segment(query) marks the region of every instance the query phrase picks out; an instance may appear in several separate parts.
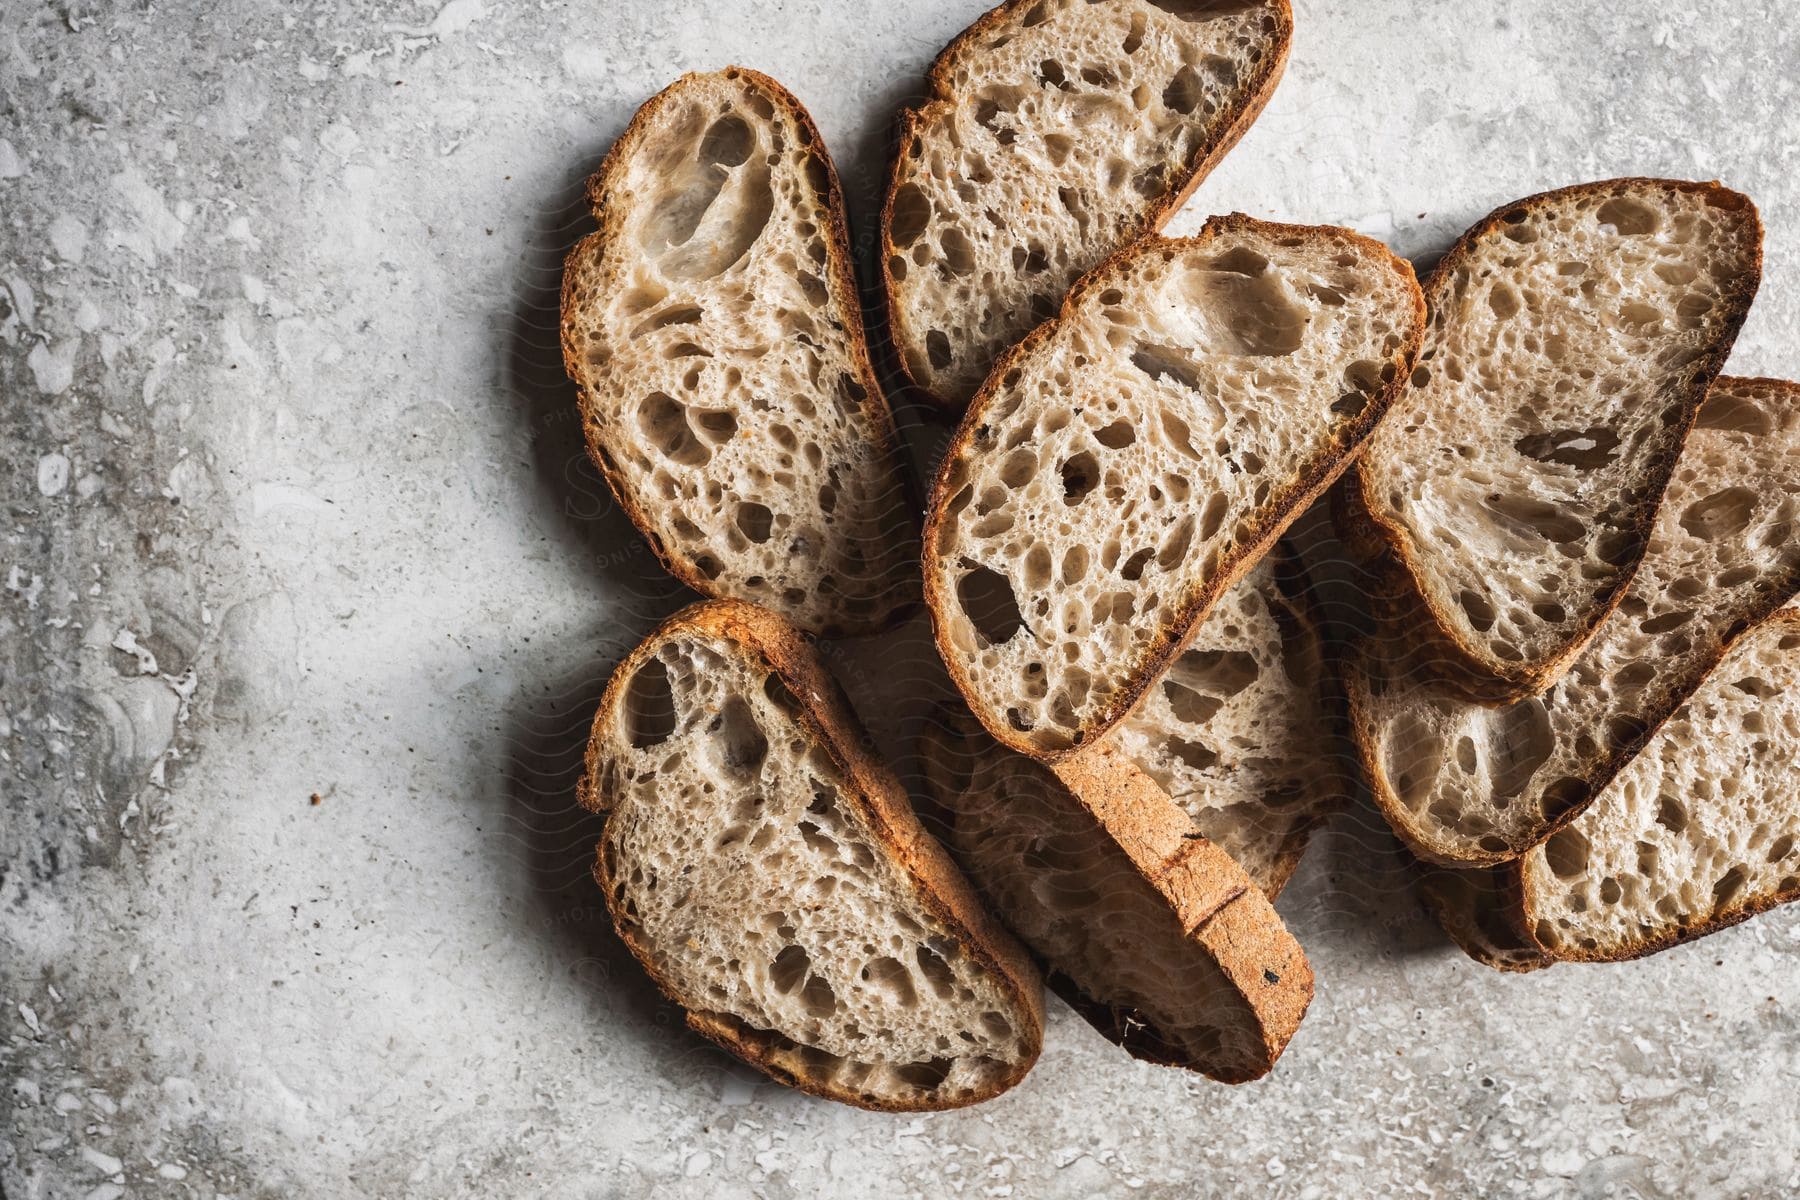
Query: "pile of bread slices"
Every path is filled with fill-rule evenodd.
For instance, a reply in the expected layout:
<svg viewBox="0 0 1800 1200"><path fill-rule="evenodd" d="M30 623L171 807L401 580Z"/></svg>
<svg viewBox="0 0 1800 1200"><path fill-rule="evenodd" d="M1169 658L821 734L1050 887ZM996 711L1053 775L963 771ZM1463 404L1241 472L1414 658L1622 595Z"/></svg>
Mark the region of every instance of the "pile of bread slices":
<svg viewBox="0 0 1800 1200"><path fill-rule="evenodd" d="M1418 857L1447 927L1472 954L1507 967L1637 956L1800 895L1800 611L1783 608L1800 582L1800 393L1786 382L1716 378L1759 284L1761 226L1749 200L1718 185L1624 178L1508 203L1467 231L1424 282L1381 244L1347 230L1218 217L1189 239L1155 233L1259 112L1284 67L1293 22L1287 0L1014 0L980 18L931 67L926 102L902 114L877 251L893 382L959 421L921 512L865 335L838 181L817 129L792 94L748 69L683 77L643 106L589 185L599 229L569 256L562 337L593 459L670 572L710 599L675 614L618 667L594 723L580 800L606 816L595 871L622 939L697 1030L793 1086L869 1108L927 1110L975 1102L1016 1084L1042 1047L1044 981L1130 1053L1237 1083L1271 1069L1313 993L1307 959L1272 907L1316 823L1345 797L1322 766L1335 729L1352 729L1375 802ZM888 630L923 601L956 696L924 726L917 796L876 755L810 641ZM1297 563L1276 541L1337 480L1332 515L1371 579L1361 637L1325 639Z"/></svg>

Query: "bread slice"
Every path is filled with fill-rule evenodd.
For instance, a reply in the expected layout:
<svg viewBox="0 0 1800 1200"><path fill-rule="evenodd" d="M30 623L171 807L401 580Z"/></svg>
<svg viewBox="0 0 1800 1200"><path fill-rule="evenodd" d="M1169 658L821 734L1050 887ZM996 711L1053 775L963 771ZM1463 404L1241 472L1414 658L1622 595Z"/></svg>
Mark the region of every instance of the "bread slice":
<svg viewBox="0 0 1800 1200"><path fill-rule="evenodd" d="M1234 1084L1259 1077L1271 1069L1301 1020L1312 995L1312 975L1303 953L1263 895L1230 857L1194 832L1187 818L1151 780L1112 747L1097 747L1050 767L1007 751L988 738L968 714L947 711L927 728L922 754L928 787L948 816L949 846L994 908L1047 965L1049 985L1105 1036L1146 1061L1186 1067Z"/></svg>
<svg viewBox="0 0 1800 1200"><path fill-rule="evenodd" d="M1800 588L1800 384L1764 379L1721 378L1713 387L1667 490L1641 565L1626 595L1562 678L1542 694L1496 708L1465 700L1455 686L1410 669L1405 648L1377 638L1347 674L1357 738L1376 802L1400 836L1420 857L1446 864L1492 863L1516 857L1574 817L1704 677L1735 633L1765 617Z"/></svg>
<svg viewBox="0 0 1800 1200"><path fill-rule="evenodd" d="M713 600L672 616L625 660L609 684L593 726L580 800L607 815L594 869L620 937L695 1029L784 1083L861 1108L926 1111L970 1104L1011 1088L1035 1062L1042 1042L1042 984L1024 951L991 920L940 845L924 833L893 773L874 760L843 697L793 628L769 612L738 602Z"/></svg>
<svg viewBox="0 0 1800 1200"><path fill-rule="evenodd" d="M1580 817L1513 863L1478 871L1440 871L1430 885L1447 927L1475 957L1505 969L1533 969L1559 961L1616 961L1639 957L1703 936L1800 897L1800 609L1789 606L1738 637L1718 666Z"/></svg>
<svg viewBox="0 0 1800 1200"><path fill-rule="evenodd" d="M1342 790L1327 767L1337 742L1325 702L1326 675L1318 627L1305 606L1305 579L1296 562L1278 547L1252 569L1199 625L1190 644L1135 711L1117 726L1106 740L1139 767L1188 814L1201 834L1232 856L1271 901L1289 880L1317 823L1342 802Z"/></svg>
<svg viewBox="0 0 1800 1200"><path fill-rule="evenodd" d="M1229 0L1223 3L1158 0L1014 0L986 14L945 49L928 74L929 98L915 111L904 111L882 219L881 258L889 321L902 368L938 405L961 410L1001 352L1050 315L1073 281L1122 247L1160 228L1258 116L1283 70L1293 27L1289 0Z"/></svg>
<svg viewBox="0 0 1800 1200"><path fill-rule="evenodd" d="M1703 935L1800 896L1800 610L1781 612L1738 640L1720 665L1612 783L1592 809L1524 857L1519 866L1525 926L1537 944L1556 958L1605 962L1638 957Z"/></svg>
<svg viewBox="0 0 1800 1200"><path fill-rule="evenodd" d="M966 414L937 477L926 522L925 585L941 655L976 715L997 739L1020 752L1052 758L1096 740L1126 715L1179 653L1199 621L1345 466L1403 380L1422 329L1422 302L1410 268L1378 243L1341 229L1268 224L1239 215L1213 218L1195 239L1149 239L1125 251L1076 284L1058 319L1039 328L1003 359Z"/></svg>
<svg viewBox="0 0 1800 1200"><path fill-rule="evenodd" d="M780 84L751 70L730 68L717 74L688 74L643 105L588 186L600 230L580 242L567 258L562 299L562 341L566 368L577 385L589 451L622 506L672 573L702 594L745 599L770 607L811 632L860 632L883 627L915 601L916 515L907 495L891 417L869 361L835 169L808 114Z"/></svg>
<svg viewBox="0 0 1800 1200"><path fill-rule="evenodd" d="M1621 178L1528 197L1497 210L1464 234L1426 281L1431 323L1408 386L1357 464L1358 492L1428 619L1406 618L1405 638L1436 632L1446 674L1478 698L1502 702L1539 692L1559 677L1622 594L1643 552L1660 498L1697 408L1733 344L1761 279L1761 225L1750 200L1719 185Z"/></svg>

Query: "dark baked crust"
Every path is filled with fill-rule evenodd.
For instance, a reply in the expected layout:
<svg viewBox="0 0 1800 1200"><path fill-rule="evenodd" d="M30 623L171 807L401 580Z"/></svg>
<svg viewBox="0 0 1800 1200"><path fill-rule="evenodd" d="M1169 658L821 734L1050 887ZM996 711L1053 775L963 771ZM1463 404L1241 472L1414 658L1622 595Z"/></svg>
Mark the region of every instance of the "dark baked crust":
<svg viewBox="0 0 1800 1200"><path fill-rule="evenodd" d="M905 318L887 262L895 250L889 233L895 196L900 185L902 164L912 155L924 113L939 106L955 106L962 101L952 90L947 76L949 59L964 43L987 36L1036 0L1009 0L981 16L940 51L925 75L930 96L917 108L903 108L897 118L896 150L890 162L880 219L877 251L883 319L893 351L896 370L909 386L942 411L954 415L964 410L964 404L931 392L913 377L907 360ZM1219 138L1209 146L1197 147L1182 182L1149 208L1134 235L1109 252L1108 257L1139 239L1158 233L1230 150L1234 148L1262 112L1284 73L1292 40L1293 18L1290 0L1269 0L1270 13L1278 22L1273 53L1227 115ZM1000 370L1002 356L997 357L990 375Z"/></svg>
<svg viewBox="0 0 1800 1200"><path fill-rule="evenodd" d="M610 240L620 235L626 214L613 197L614 179L648 135L657 112L686 88L707 77L701 73L687 73L651 98L638 110L585 187L599 228L576 244L566 260L561 298L561 341L566 372L579 388L579 403L588 453L621 509L642 532L662 565L684 584L702 595L729 598L688 559L665 545L646 516L646 506L612 460L595 414L599 402L582 383L581 350L572 332L579 313L574 286L586 262L599 257ZM863 308L854 276L843 195L836 167L807 109L776 80L751 69L731 65L719 74L757 90L799 125L802 141L821 169L804 173L827 220L826 278L836 314L844 323L855 368L866 395L859 407L877 437L877 455L891 464L893 475L903 484L903 514L895 523L897 536L910 536L916 517L916 489L901 452L890 409L869 353L863 320ZM832 636L875 632L891 627L916 609L917 598L909 597L881 608L870 621L847 620L811 632Z"/></svg>
<svg viewBox="0 0 1800 1200"><path fill-rule="evenodd" d="M621 710L630 679L663 640L686 632L730 641L766 665L799 701L795 717L810 740L826 750L849 784L841 798L860 812L873 836L916 884L916 897L928 912L956 934L963 951L1004 984L1032 1025L1018 1033L1033 1051L989 1091L946 1102L891 1100L869 1096L813 1079L778 1035L748 1027L731 1016L692 1007L656 969L648 948L617 909L604 829L593 869L620 937L667 997L687 1010L688 1025L782 1082L827 1098L880 1111L927 1111L971 1105L1008 1090L1030 1069L1042 1044L1043 1010L1040 978L1028 954L988 913L942 846L924 831L894 773L874 757L868 739L836 682L827 674L801 635L777 615L741 601L713 600L689 606L667 619L614 671L596 715L576 796L584 808L607 815L612 799L605 792L603 765L610 728Z"/></svg>
<svg viewBox="0 0 1800 1200"><path fill-rule="evenodd" d="M1345 499L1361 502L1363 516L1386 543L1394 582L1404 585L1412 603L1395 605L1394 612L1428 614L1429 622L1407 622L1406 637L1430 636L1432 653L1446 682L1479 703L1502 704L1538 693L1558 679L1622 599L1647 546L1661 498L1708 389L1726 361L1760 284L1762 257L1762 226L1756 207L1748 198L1719 184L1639 177L1625 177L1571 186L1530 196L1500 206L1466 231L1439 262L1422 285L1429 308L1480 242L1502 229L1507 213L1553 205L1574 197L1635 193L1650 189L1706 195L1711 206L1744 214L1755 234L1755 253L1751 269L1731 280L1723 298L1728 306L1721 337L1691 364L1681 426L1667 453L1651 464L1647 484L1629 525L1634 540L1629 562L1571 642L1555 657L1538 665L1497 661L1461 641L1422 583L1419 556L1400 523L1370 491L1366 462L1357 464L1358 486L1345 492Z"/></svg>
<svg viewBox="0 0 1800 1200"><path fill-rule="evenodd" d="M1127 682L1114 692L1105 709L1064 749L1049 753L1029 743L1002 720L971 703L971 708L996 740L1015 751L1053 763L1099 740L1137 704L1186 646L1198 624L1222 596L1268 552L1291 523L1343 473L1403 385L1423 334L1425 307L1410 266L1377 241L1338 227L1278 225L1237 213L1210 218L1198 235L1185 239L1150 238L1125 247L1078 281L1066 296L1059 313L1001 356L953 435L930 492L922 545L925 598L939 652L952 678L966 698L970 691L960 657L950 644L945 611L948 602L930 565L936 554L952 468L983 430L982 417L1007 375L1075 313L1083 298L1129 259L1154 253L1170 257L1237 230L1322 238L1359 249L1377 263L1383 261L1410 284L1414 308L1409 335L1388 361L1395 369L1392 381L1370 399L1361 413L1340 427L1334 439L1313 455L1284 488L1274 490L1261 518L1216 572L1174 603L1138 662L1120 665Z"/></svg>

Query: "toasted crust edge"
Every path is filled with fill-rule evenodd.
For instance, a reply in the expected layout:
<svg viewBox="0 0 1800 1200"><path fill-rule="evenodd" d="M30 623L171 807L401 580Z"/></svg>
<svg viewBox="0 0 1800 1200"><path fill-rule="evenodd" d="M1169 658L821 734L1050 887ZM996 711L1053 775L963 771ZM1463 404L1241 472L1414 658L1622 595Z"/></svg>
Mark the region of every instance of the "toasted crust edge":
<svg viewBox="0 0 1800 1200"><path fill-rule="evenodd" d="M1105 744L1049 768L1102 832L1122 850L1138 877L1164 900L1186 929L1189 940L1222 971L1256 1024L1263 1053L1257 1069L1241 1073L1184 1057L1159 1030L1143 1021L1135 1012L1095 998L1058 970L1047 973L1048 985L1098 1031L1140 1060L1193 1070L1225 1083L1243 1083L1266 1075L1273 1067L1302 1021L1313 996L1314 978L1303 951L1262 892L1229 854L1196 832L1189 817L1123 753Z"/></svg>
<svg viewBox="0 0 1800 1200"><path fill-rule="evenodd" d="M1304 952L1265 896L1230 855L1197 832L1187 814L1123 752L1101 744L1068 761L1045 768L1102 835L1118 847L1138 880L1166 904L1192 945L1222 971L1256 1026L1263 1051L1256 1070L1231 1072L1186 1056L1133 1008L1106 1003L1083 989L1075 980L1039 955L1048 987L1103 1036L1142 1061L1192 1070L1227 1083L1247 1082L1271 1071L1302 1021L1313 995L1314 979ZM955 730L969 714L959 706L945 705L935 710L920 738L919 755L931 791L957 786L935 770L940 752L965 735ZM1012 753L998 744L954 753ZM982 739L978 726L966 732Z"/></svg>
<svg viewBox="0 0 1800 1200"><path fill-rule="evenodd" d="M807 149L824 169L826 191L813 193L825 217L827 285L845 323L853 365L867 396L859 407L877 435L876 450L902 484L902 501L910 511L899 528L916 531L917 486L901 452L891 410L869 352L860 294L855 281L842 187L834 161L808 110L779 81L750 68L729 65L719 72L687 72L643 103L584 186L599 228L579 241L567 254L559 300L559 333L566 375L576 385L587 453L624 514L638 528L665 569L680 582L704 596L736 600L665 544L649 523L643 502L611 461L599 439L593 413L598 404L581 381L580 354L571 330L577 311L572 293L572 281L584 263L599 256L607 242L620 234L625 212L613 197L614 178L642 142L656 113L683 89L716 74L752 86L797 123ZM878 611L869 621L839 621L809 632L849 635L879 632L893 627L917 609L920 600L909 597ZM812 172L805 172L807 187L815 184Z"/></svg>
<svg viewBox="0 0 1800 1200"><path fill-rule="evenodd" d="M983 15L944 46L928 68L925 78L930 95L917 107L902 107L896 119L895 152L890 156L879 219L877 244L881 319L891 345L895 370L908 386L939 411L954 415L971 406L936 394L913 377L904 348L912 343L906 336L905 316L888 264L894 248L889 235L894 199L900 184L900 170L926 110L938 105L954 105L957 101L944 75L949 58L964 42L983 36L1036 0L1009 0ZM1234 107L1217 140L1209 147L1197 147L1183 182L1149 210L1136 232L1110 254L1109 258L1141 239L1157 234L1240 140L1261 114L1285 72L1291 48L1294 24L1291 0L1270 0L1270 7L1279 22L1275 52ZM1001 369L1002 352L988 376Z"/></svg>
<svg viewBox="0 0 1800 1200"><path fill-rule="evenodd" d="M1350 465L1404 383L1423 336L1425 308L1420 288L1409 264L1379 241L1340 227L1276 224L1235 213L1210 218L1197 236L1178 239L1151 237L1124 247L1078 281L1063 300L1058 316L1042 324L1002 355L971 404L948 445L931 488L921 543L925 600L940 656L965 701L970 694L968 677L949 640L944 613L947 600L932 570L951 465L969 446L1006 373L1052 335L1103 278L1135 256L1156 253L1172 254L1201 246L1224 233L1242 229L1317 236L1358 247L1384 262L1409 283L1413 302L1411 335L1389 360L1396 366L1395 378L1356 417L1342 427L1341 447L1316 456L1283 491L1285 503L1272 503L1262 525L1223 561L1214 580L1193 589L1172 611L1141 658L1128 666L1129 679L1068 748L1049 752L1028 743L1009 727L970 704L971 709L994 739L1016 752L1053 764L1097 742L1129 712L1183 650L1198 625L1225 592L1273 547L1283 533Z"/></svg>
<svg viewBox="0 0 1800 1200"><path fill-rule="evenodd" d="M1341 667L1356 752L1371 794L1380 813L1412 854L1430 863L1453 868L1496 867L1517 861L1580 817L1678 709L1701 687L1742 638L1762 628L1766 622L1778 618L1787 593L1777 590L1767 611L1741 619L1721 642L1717 652L1671 692L1669 706L1595 773L1586 798L1536 826L1525 843L1511 842L1506 851L1457 857L1426 841L1396 793L1380 760L1376 725L1370 713L1370 681L1363 653L1347 654ZM1755 384L1786 393L1789 403L1800 407L1800 383L1766 377L1715 376L1714 383ZM1626 595L1622 591L1612 604L1614 608ZM1525 919L1521 900L1520 917Z"/></svg>
<svg viewBox="0 0 1800 1200"><path fill-rule="evenodd" d="M927 910L957 935L964 950L1002 983L1030 1024L1018 1033L1030 1049L1014 1071L984 1092L942 1103L876 1100L802 1076L773 1061L774 1042L725 1014L687 1008L669 980L655 969L648 949L619 918L604 852L604 827L593 870L618 935L668 1000L683 1007L689 1026L777 1080L809 1093L875 1111L938 1111L976 1104L1011 1089L1032 1067L1042 1049L1044 1014L1040 977L1027 952L987 912L944 848L922 828L896 776L875 758L847 699L793 626L775 614L739 600L699 601L666 618L614 671L595 716L576 797L584 808L607 816L611 806L599 783L605 733L622 706L629 679L662 641L685 631L725 638L762 659L798 700L797 718L809 738L825 748L850 785L843 798L863 815L873 836L897 859Z"/></svg>
<svg viewBox="0 0 1800 1200"><path fill-rule="evenodd" d="M1528 206L1541 206L1579 196L1651 186L1675 192L1702 194L1727 201L1715 207L1737 209L1746 215L1754 235L1754 253L1750 268L1724 297L1730 304L1721 338L1701 361L1679 434L1668 454L1654 465L1653 486L1640 506L1633 531L1639 542L1638 554L1565 651L1538 665L1506 663L1464 643L1421 583L1422 568L1419 556L1398 521L1385 514L1379 499L1372 499L1364 462L1357 465L1358 486L1345 500L1359 503L1372 529L1380 535L1392 559L1395 582L1403 582L1421 611L1430 615L1432 645L1447 658L1446 679L1480 703L1503 704L1538 693L1560 678L1620 601L1641 563L1662 497L1708 390L1727 360L1761 283L1764 231L1758 208L1748 197L1715 181L1701 182L1638 176L1627 176L1578 184L1535 194L1500 205L1463 233L1422 284L1428 304L1480 241L1500 227L1506 213Z"/></svg>

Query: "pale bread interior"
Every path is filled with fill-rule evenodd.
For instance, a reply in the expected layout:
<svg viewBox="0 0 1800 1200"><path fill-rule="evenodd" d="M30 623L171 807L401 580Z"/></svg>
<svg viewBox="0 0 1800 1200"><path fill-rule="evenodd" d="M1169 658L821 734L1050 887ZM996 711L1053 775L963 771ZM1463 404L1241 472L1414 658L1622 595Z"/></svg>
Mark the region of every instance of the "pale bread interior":
<svg viewBox="0 0 1800 1200"><path fill-rule="evenodd" d="M921 109L911 143L900 148L885 252L897 343L914 381L949 403L966 404L1001 351L1049 316L1072 283L1142 231L1150 215L1186 184L1196 159L1217 147L1248 97L1261 88L1285 50L1286 23L1273 3L1179 0L1043 0L1011 6L997 25L954 42L942 64L938 95Z"/></svg>
<svg viewBox="0 0 1800 1200"><path fill-rule="evenodd" d="M831 260L843 252L826 200L830 168L789 98L747 72L685 77L655 101L639 130L620 142L598 183L601 229L571 256L565 290L565 338L591 445L627 496L634 517L707 593L758 602L811 631L875 628L915 597L915 521L902 484L891 421L866 359L857 296L833 275Z"/></svg>
<svg viewBox="0 0 1800 1200"><path fill-rule="evenodd" d="M1268 897L1278 896L1299 858L1303 833L1337 798L1328 766L1334 747L1324 713L1322 645L1312 622L1279 587L1272 553L1239 582L1197 629L1191 643L1140 705L1107 739L1149 775L1189 814L1198 830L1235 859Z"/></svg>
<svg viewBox="0 0 1800 1200"><path fill-rule="evenodd" d="M1626 753L1702 678L1733 631L1768 614L1800 585L1800 387L1776 381L1722 378L1715 382L1673 476L1640 569L1623 600L1559 681L1541 695L1497 708L1470 703L1439 681L1404 675L1402 647L1378 643L1370 677L1358 691L1388 807L1414 847L1443 862L1515 855L1542 838L1550 823L1589 800Z"/></svg>
<svg viewBox="0 0 1800 1200"><path fill-rule="evenodd" d="M621 696L597 767L598 789L611 809L601 849L620 929L649 955L651 971L685 1008L732 1027L774 1035L776 1062L816 1084L883 1103L951 1103L997 1091L1035 1054L1035 1020L924 899L918 882L871 824L856 784L800 714L800 702L767 663L725 638L691 631L667 635L637 670Z"/></svg>
<svg viewBox="0 0 1800 1200"><path fill-rule="evenodd" d="M1694 409L1747 303L1740 289L1757 279L1761 230L1748 203L1724 189L1692 190L1643 179L1614 182L1522 202L1428 282L1431 318L1413 375L1360 462L1365 499L1378 519L1398 531L1403 557L1436 619L1455 642L1497 676L1517 670L1549 672L1585 636L1642 553L1644 526Z"/></svg>
<svg viewBox="0 0 1800 1200"><path fill-rule="evenodd" d="M1183 635L1194 595L1228 585L1240 559L1291 519L1306 477L1334 470L1413 342L1417 292L1409 270L1376 245L1341 233L1244 221L1214 223L1196 240L1151 240L1083 283L1069 313L999 374L969 417L970 440L955 444L942 472L926 569L941 645L972 707L996 736L1034 752L1059 753L1103 727L1102 716L1121 690L1144 685L1159 643Z"/></svg>
<svg viewBox="0 0 1800 1200"><path fill-rule="evenodd" d="M1581 817L1529 854L1521 866L1533 938L1550 952L1613 957L1780 899L1800 897L1800 670L1800 611L1790 609L1742 637L1719 666Z"/></svg>

